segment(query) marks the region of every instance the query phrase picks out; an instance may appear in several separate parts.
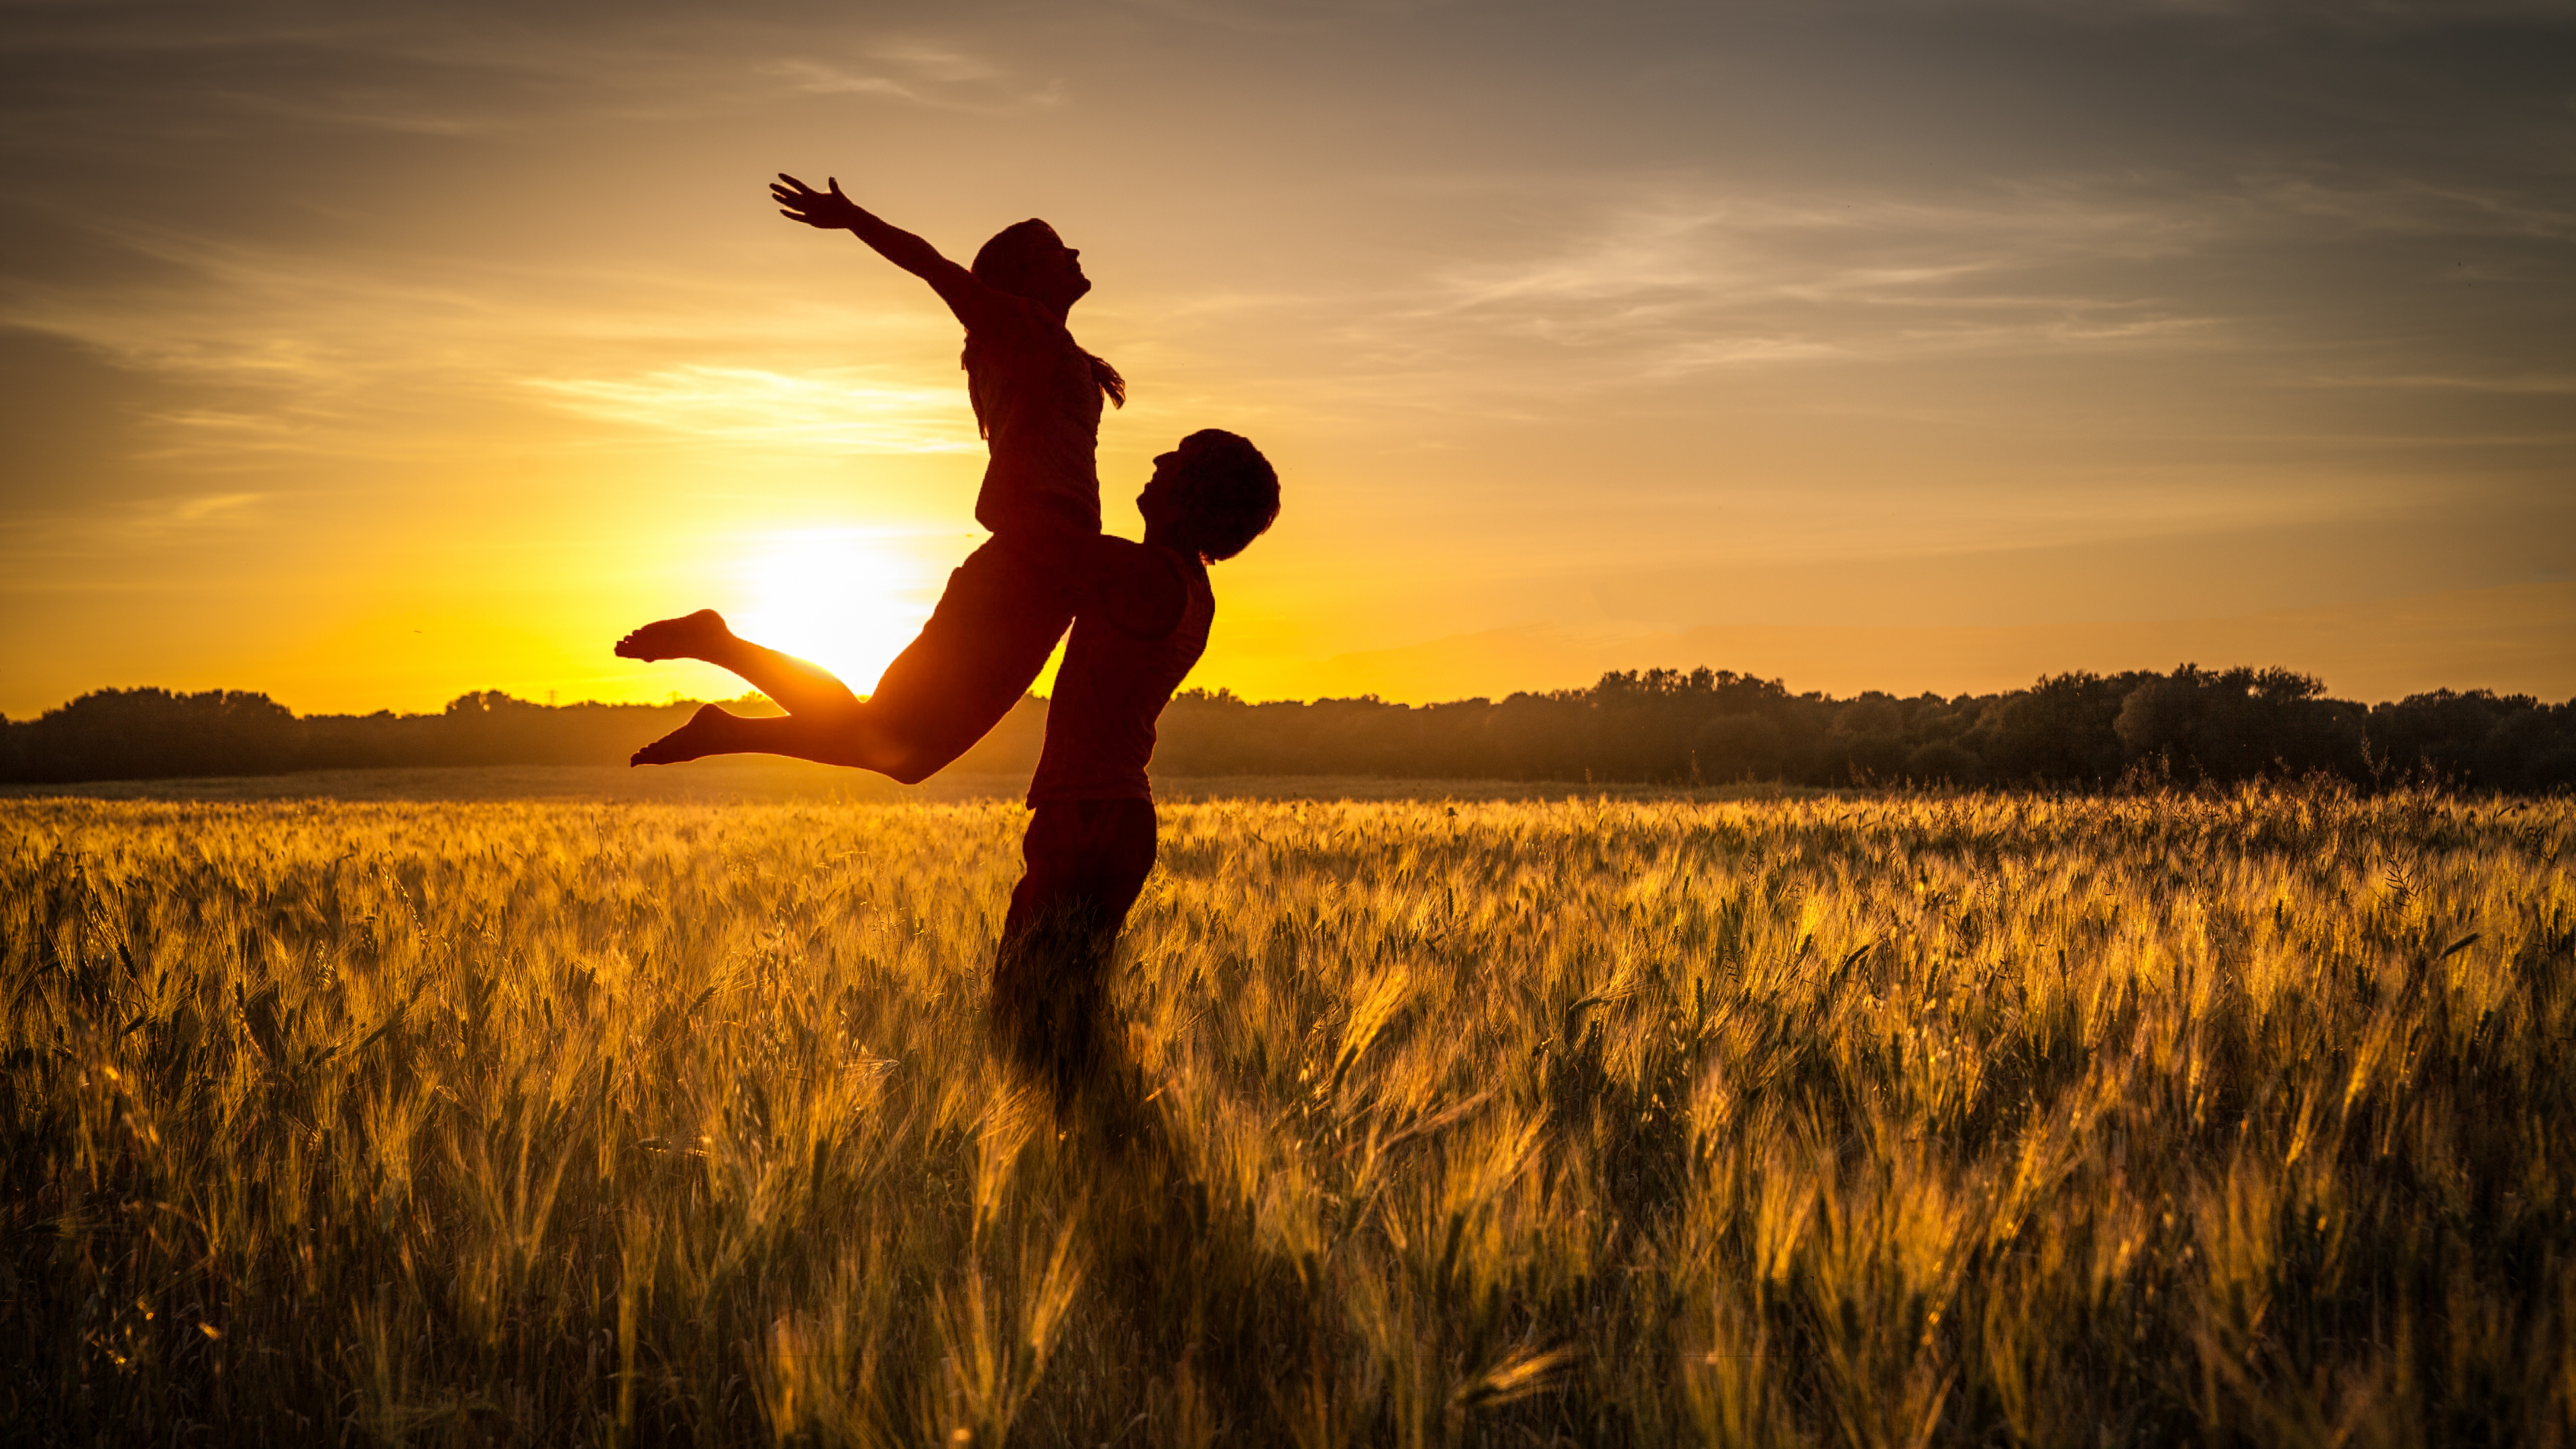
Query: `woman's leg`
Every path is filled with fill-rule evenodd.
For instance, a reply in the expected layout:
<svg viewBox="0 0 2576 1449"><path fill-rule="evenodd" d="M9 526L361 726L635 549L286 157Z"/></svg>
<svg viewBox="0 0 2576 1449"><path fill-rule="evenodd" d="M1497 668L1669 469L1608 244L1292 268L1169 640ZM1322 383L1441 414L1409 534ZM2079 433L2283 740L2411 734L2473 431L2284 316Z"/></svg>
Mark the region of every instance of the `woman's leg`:
<svg viewBox="0 0 2576 1449"><path fill-rule="evenodd" d="M786 718L746 719L708 705L680 729L636 752L632 764L674 763L720 753L763 752L876 771L908 784L925 779L979 741L1024 694L1072 617L1061 581L994 539L954 570L938 607L915 641L887 668L873 696L863 702L820 667L737 639L711 610L646 626L620 643L619 654L640 658L692 657L735 671L789 710Z"/></svg>
<svg viewBox="0 0 2576 1449"><path fill-rule="evenodd" d="M620 656L651 661L675 658L697 659L730 670L794 715L828 716L858 709L861 701L841 680L819 665L747 641L734 634L717 611L703 608L695 613L642 626L622 639L613 651Z"/></svg>
<svg viewBox="0 0 2576 1449"><path fill-rule="evenodd" d="M630 765L674 764L718 754L768 753L833 765L870 769L913 784L927 775L912 773L912 756L899 742L887 739L864 703L857 703L845 714L833 716L795 715L768 717L736 716L713 704L702 706L686 724L633 752Z"/></svg>

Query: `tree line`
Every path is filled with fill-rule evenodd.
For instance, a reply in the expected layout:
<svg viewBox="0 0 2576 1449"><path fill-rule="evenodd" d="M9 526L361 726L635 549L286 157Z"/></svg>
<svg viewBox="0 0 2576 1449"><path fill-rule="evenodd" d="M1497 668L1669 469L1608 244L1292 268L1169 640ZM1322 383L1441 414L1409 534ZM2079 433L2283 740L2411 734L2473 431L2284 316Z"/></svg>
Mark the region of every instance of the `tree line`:
<svg viewBox="0 0 2576 1449"><path fill-rule="evenodd" d="M1163 714L1156 770L1170 775L1326 775L1677 784L1769 780L1816 786L1920 784L2012 788L2097 788L2143 774L2185 785L2326 774L2363 786L2429 779L2471 789L2540 793L2576 786L2576 701L2551 705L2526 696L2440 690L2374 706L2329 698L2317 679L2282 668L2208 670L2186 664L2170 672L2047 675L2028 688L1989 695L1792 694L1782 682L1711 669L1610 671L1591 687L1411 706L1368 698L1251 703L1224 690L1183 692ZM544 706L493 691L463 695L435 714L297 715L259 693L99 690L28 721L0 721L0 780L38 782L235 775L399 766L610 764L683 721L698 704ZM1045 701L1030 696L954 769L1007 772L1031 769L1043 736ZM756 696L727 707L772 713Z"/></svg>

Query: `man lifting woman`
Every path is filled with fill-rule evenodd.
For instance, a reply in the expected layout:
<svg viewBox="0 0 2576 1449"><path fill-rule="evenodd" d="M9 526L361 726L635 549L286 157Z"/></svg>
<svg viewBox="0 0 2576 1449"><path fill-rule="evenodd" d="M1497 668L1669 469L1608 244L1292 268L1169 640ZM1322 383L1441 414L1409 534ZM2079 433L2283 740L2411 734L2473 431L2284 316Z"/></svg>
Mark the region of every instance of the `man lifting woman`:
<svg viewBox="0 0 2576 1449"><path fill-rule="evenodd" d="M974 515L993 534L955 570L931 618L864 700L822 667L736 637L713 609L647 624L617 643L616 654L640 660L694 658L731 670L785 709L783 717L743 718L708 704L680 728L634 752L633 764L668 764L724 753L769 753L872 770L910 784L929 777L984 736L1028 689L1069 623L1074 630L1052 703L1024 850L1028 871L1014 894L995 973L995 1033L1006 1054L1065 1093L1088 1071L1111 945L1155 858L1155 826L1146 774L1158 714L1204 648L1214 605L1204 565L1236 555L1274 521L1279 497L1276 473L1245 438L1213 429L1192 433L1160 458L1137 503L1147 526L1142 543L1103 535L1095 454L1103 399L1123 405L1124 379L1073 339L1066 317L1090 286L1074 251L1043 220L1022 221L993 236L966 268L851 202L832 179L821 192L783 174L770 190L785 216L821 229L850 231L882 256L928 283L964 327L968 393L990 454Z"/></svg>

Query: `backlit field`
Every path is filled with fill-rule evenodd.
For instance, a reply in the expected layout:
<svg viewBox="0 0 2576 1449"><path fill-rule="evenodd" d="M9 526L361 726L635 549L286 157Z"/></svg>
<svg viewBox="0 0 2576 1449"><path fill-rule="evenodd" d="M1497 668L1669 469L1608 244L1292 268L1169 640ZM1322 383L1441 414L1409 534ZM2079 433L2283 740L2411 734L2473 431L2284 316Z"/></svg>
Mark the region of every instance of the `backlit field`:
<svg viewBox="0 0 2576 1449"><path fill-rule="evenodd" d="M2313 795L2061 801L1983 797L1782 802L1212 802L1166 808L1163 861L1127 937L1132 1100L1064 1129L986 1063L979 996L1025 813L1007 804L0 801L0 1438L72 1443L1071 1443L2566 1444L2576 1403L2576 806Z"/></svg>

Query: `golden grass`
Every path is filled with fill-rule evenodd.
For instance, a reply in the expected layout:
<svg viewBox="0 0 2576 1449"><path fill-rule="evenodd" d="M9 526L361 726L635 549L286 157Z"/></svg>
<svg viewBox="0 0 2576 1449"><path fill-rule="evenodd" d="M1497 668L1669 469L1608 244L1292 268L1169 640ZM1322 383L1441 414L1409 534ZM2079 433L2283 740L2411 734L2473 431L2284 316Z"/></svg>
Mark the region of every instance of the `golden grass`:
<svg viewBox="0 0 2576 1449"><path fill-rule="evenodd" d="M0 803L1 1097L0 1423L31 1442L1616 1443L2566 1443L2576 1399L2576 1057L2574 806L2326 793L2065 801L1999 797L1780 802L1218 802L1166 808L1162 868L1132 918L1120 991L1143 1125L1069 1129L987 1064L980 996L1025 814L1006 804L172 803L37 800Z"/></svg>

